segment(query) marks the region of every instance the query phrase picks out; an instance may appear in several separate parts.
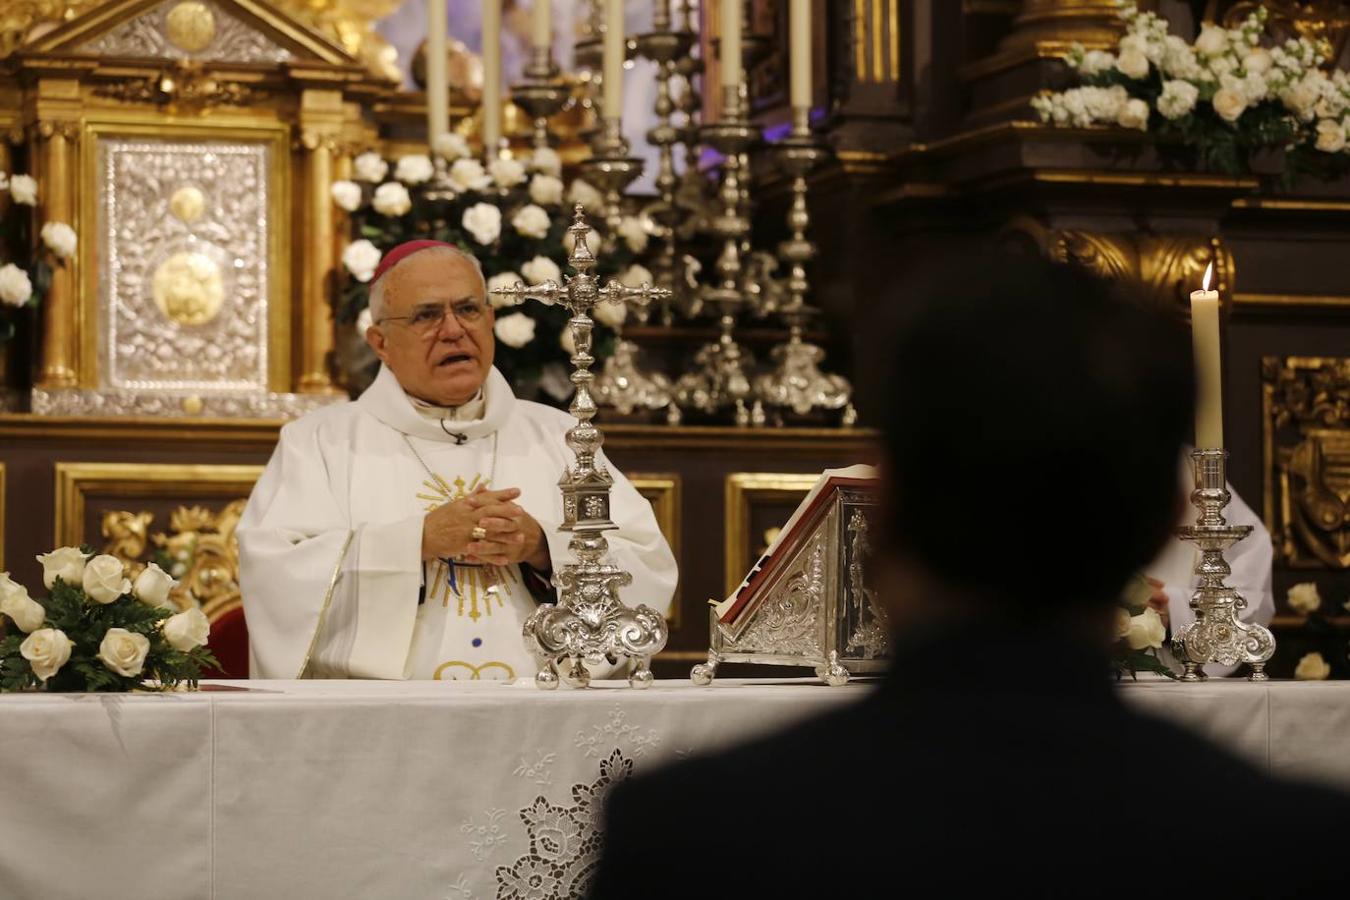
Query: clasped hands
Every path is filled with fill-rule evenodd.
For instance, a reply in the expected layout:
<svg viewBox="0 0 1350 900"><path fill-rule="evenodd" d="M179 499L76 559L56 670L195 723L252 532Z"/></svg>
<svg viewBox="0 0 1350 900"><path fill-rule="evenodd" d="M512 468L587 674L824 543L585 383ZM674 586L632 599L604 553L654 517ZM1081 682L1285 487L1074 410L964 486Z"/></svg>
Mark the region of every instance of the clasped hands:
<svg viewBox="0 0 1350 900"><path fill-rule="evenodd" d="M542 572L552 568L548 547L540 524L514 502L521 494L520 489L488 490L480 486L473 493L432 510L424 517L422 539L422 559L451 558L468 563L503 566L522 562Z"/></svg>

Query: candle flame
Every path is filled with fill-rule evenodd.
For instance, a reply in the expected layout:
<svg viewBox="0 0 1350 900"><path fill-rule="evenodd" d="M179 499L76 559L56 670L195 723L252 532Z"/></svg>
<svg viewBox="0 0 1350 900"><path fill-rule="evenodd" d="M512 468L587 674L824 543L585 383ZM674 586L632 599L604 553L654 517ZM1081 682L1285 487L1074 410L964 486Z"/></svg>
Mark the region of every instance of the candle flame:
<svg viewBox="0 0 1350 900"><path fill-rule="evenodd" d="M1214 264L1212 260L1207 267L1203 279L1203 290L1210 291L1213 274Z"/></svg>

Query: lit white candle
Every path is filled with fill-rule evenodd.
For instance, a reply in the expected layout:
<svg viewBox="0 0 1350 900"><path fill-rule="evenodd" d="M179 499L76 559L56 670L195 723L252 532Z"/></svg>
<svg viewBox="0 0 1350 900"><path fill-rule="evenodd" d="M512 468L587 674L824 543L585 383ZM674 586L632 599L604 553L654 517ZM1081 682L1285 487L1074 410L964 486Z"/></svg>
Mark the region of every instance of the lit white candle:
<svg viewBox="0 0 1350 900"><path fill-rule="evenodd" d="M809 108L812 101L811 0L791 0L789 24L790 44L790 105L795 108Z"/></svg>
<svg viewBox="0 0 1350 900"><path fill-rule="evenodd" d="M1197 389L1195 439L1197 447L1203 449L1219 449L1223 447L1222 388L1219 306L1219 293L1210 289L1214 266L1211 262L1204 276L1203 289L1191 293L1192 330Z"/></svg>
<svg viewBox="0 0 1350 900"><path fill-rule="evenodd" d="M425 46L425 63L428 143L433 144L436 138L448 130L447 23L446 0L429 0L427 7L427 28Z"/></svg>
<svg viewBox="0 0 1350 900"><path fill-rule="evenodd" d="M550 48L552 43L551 24L551 0L534 0L532 12L532 46L539 48Z"/></svg>
<svg viewBox="0 0 1350 900"><path fill-rule="evenodd" d="M725 87L738 87L741 82L742 58L741 50L742 30L742 0L720 0L720 82Z"/></svg>
<svg viewBox="0 0 1350 900"><path fill-rule="evenodd" d="M626 46L624 6L623 0L606 0L605 15L605 32L603 46L603 114L606 118L621 118L623 103L623 68Z"/></svg>
<svg viewBox="0 0 1350 900"><path fill-rule="evenodd" d="M502 113L501 86L501 0L483 0L482 13L482 59L484 70L484 84L482 101L483 113L483 134L484 156L490 159L495 157L501 136L501 117Z"/></svg>

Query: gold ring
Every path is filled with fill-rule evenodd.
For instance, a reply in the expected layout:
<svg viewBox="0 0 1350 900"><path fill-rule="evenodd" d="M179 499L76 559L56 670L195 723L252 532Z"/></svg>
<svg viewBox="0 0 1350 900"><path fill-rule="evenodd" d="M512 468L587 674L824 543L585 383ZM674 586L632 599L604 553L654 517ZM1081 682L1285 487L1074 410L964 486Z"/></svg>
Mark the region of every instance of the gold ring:
<svg viewBox="0 0 1350 900"><path fill-rule="evenodd" d="M474 540L480 541L486 538L487 534L486 530L480 525L474 527L471 533Z"/></svg>

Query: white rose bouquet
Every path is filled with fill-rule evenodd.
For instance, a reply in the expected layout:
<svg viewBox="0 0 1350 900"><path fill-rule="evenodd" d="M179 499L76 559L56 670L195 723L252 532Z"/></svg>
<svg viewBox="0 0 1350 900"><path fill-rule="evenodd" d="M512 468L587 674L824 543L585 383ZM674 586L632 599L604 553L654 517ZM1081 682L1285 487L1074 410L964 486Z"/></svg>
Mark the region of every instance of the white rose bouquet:
<svg viewBox="0 0 1350 900"><path fill-rule="evenodd" d="M6 573L0 573L0 692L39 688L51 691L126 691L136 689L165 689L184 684L194 688L203 672L219 668L207 645L210 627L204 612L194 607L181 611L169 597L174 579L152 562L132 580L121 560L109 555L95 555L86 548L64 547L38 557L49 596L38 600Z"/></svg>
<svg viewBox="0 0 1350 900"><path fill-rule="evenodd" d="M1126 30L1114 53L1075 47L1067 58L1084 86L1040 95L1031 102L1043 122L1070 127L1107 126L1155 133L1193 151L1201 167L1234 175L1252 171L1252 156L1266 150L1286 150L1286 177L1308 169L1334 175L1350 165L1347 131L1350 127L1350 77L1343 71L1325 72L1330 47L1301 37L1278 45L1266 30L1267 10L1259 5L1238 28L1226 29L1206 22L1193 43L1170 33L1168 22L1156 14L1139 11L1133 2L1118 0Z"/></svg>
<svg viewBox="0 0 1350 900"><path fill-rule="evenodd" d="M0 344L12 339L25 311L36 307L49 288L54 270L65 265L75 255L78 244L77 234L69 225L54 220L42 224L35 242L32 236L40 218L36 210L39 202L38 182L29 175L0 172L0 194L9 194L7 208L0 226Z"/></svg>
<svg viewBox="0 0 1350 900"><path fill-rule="evenodd" d="M1172 678L1177 677L1158 655L1167 637L1167 628L1158 612L1148 604L1154 592L1152 584L1141 575L1135 575L1127 584L1119 599L1115 613L1115 642L1112 654L1112 663L1118 678L1127 676L1135 678L1140 671L1154 672Z"/></svg>
<svg viewBox="0 0 1350 900"><path fill-rule="evenodd" d="M502 278L534 280L538 272L552 272L558 282L569 251L564 240L575 202L584 202L591 222L599 227L601 193L580 179L567 186L561 178L561 161L553 150L542 150L522 158L494 160L486 166L470 156L467 143L457 136L444 136L432 150L442 163L452 197L445 197L428 156L407 156L391 163L370 152L362 155L355 166L356 179L335 184L332 201L351 220L352 242L343 255L344 276L337 301L338 321L357 323L368 305L369 280L381 255L407 239L431 238L456 244L478 257L490 283L501 283ZM520 397L562 405L570 398L569 362L560 342L568 316L565 310L533 303L502 311L498 322L496 363ZM627 268L646 245L647 235L639 221L626 218L617 252L604 255L600 275L611 276ZM378 364L358 345L357 352L344 355L350 385L359 390L368 383ZM610 354L614 341L612 329L598 328L593 353L602 360Z"/></svg>

